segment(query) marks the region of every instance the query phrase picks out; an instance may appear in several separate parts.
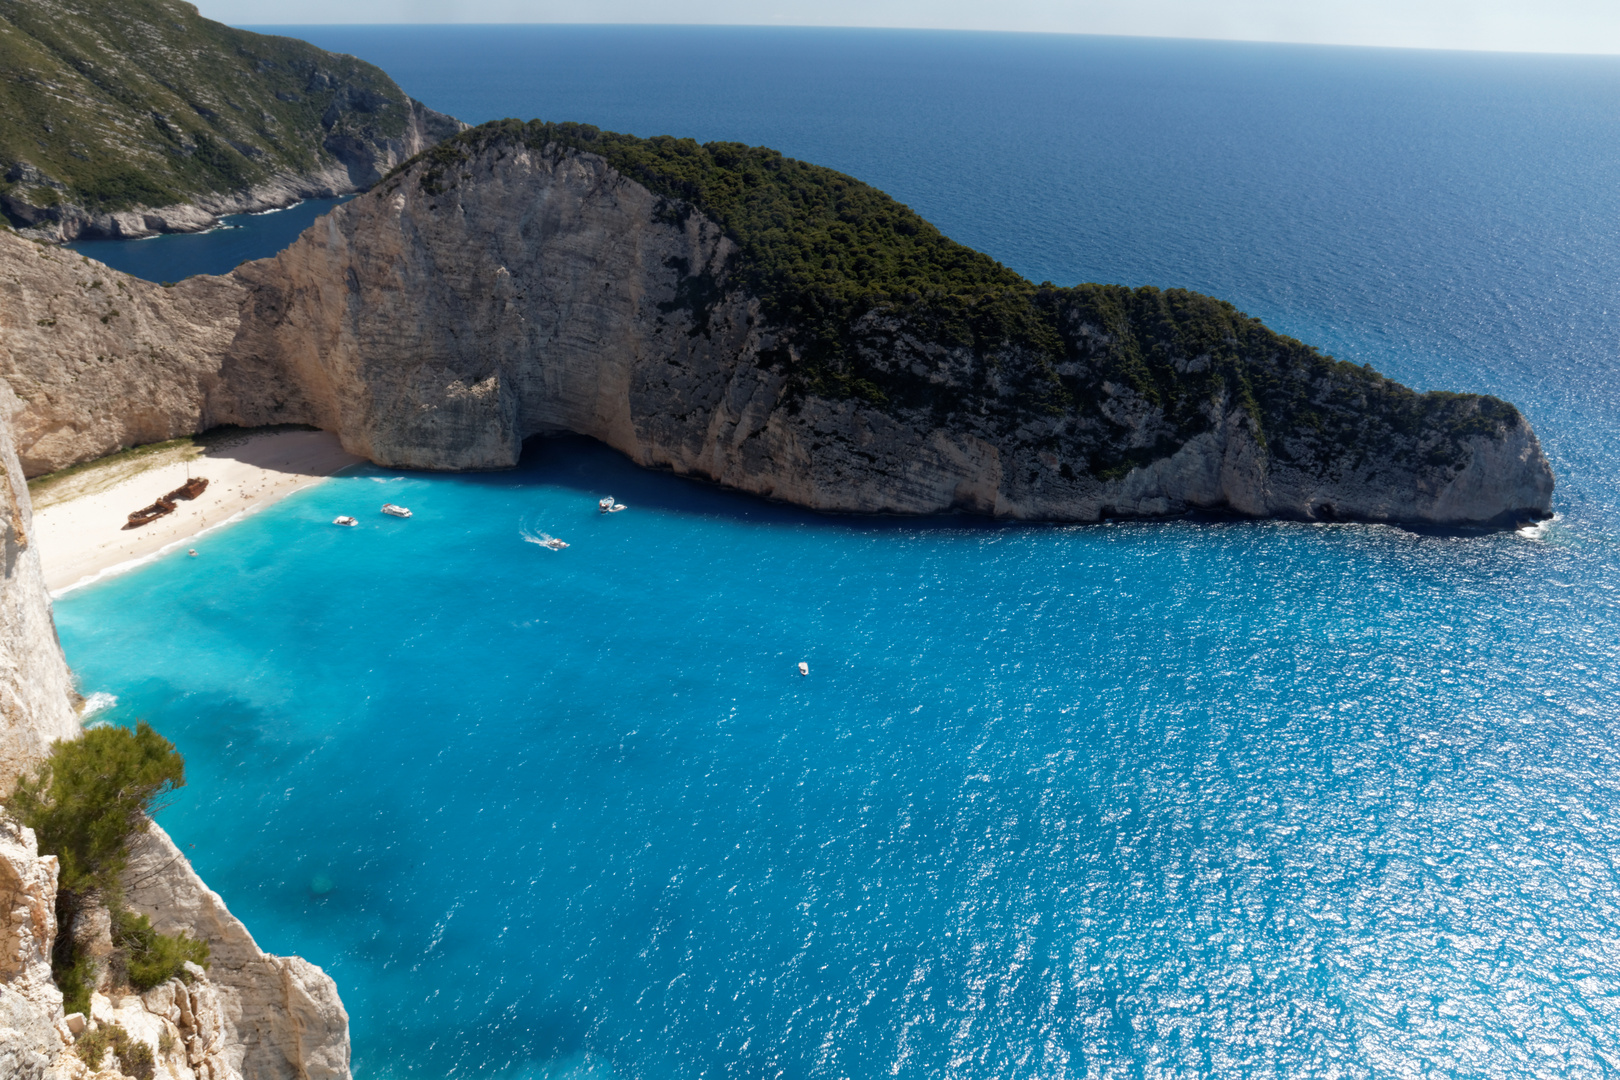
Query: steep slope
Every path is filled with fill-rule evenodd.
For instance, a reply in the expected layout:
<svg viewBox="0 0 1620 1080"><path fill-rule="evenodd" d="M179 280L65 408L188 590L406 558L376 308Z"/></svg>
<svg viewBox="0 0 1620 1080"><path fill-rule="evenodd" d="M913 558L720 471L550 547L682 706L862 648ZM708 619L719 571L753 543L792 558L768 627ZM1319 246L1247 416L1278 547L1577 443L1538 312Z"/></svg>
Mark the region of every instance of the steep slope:
<svg viewBox="0 0 1620 1080"><path fill-rule="evenodd" d="M359 190L416 152L461 129L462 125L409 99L386 74L372 65L289 38L248 33L202 18L193 5L172 0L0 0L0 208L13 225L43 238L66 240L82 235L132 236L205 228L220 214L289 204L301 198Z"/></svg>

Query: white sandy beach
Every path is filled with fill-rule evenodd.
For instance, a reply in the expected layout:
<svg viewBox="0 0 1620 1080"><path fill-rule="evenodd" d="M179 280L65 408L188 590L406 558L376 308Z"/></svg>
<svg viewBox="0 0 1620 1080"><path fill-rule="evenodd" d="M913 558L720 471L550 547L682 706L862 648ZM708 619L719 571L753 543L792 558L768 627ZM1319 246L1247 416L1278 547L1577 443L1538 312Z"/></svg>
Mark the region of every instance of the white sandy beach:
<svg viewBox="0 0 1620 1080"><path fill-rule="evenodd" d="M176 448L137 462L108 462L64 479L40 494L33 519L47 586L54 593L186 541L241 514L257 510L363 460L345 452L334 434L309 430L253 434L201 452L195 447ZM176 511L136 530L123 528L129 514L184 483L188 475L209 478L209 488L194 501L179 501ZM203 551L207 536L185 545Z"/></svg>

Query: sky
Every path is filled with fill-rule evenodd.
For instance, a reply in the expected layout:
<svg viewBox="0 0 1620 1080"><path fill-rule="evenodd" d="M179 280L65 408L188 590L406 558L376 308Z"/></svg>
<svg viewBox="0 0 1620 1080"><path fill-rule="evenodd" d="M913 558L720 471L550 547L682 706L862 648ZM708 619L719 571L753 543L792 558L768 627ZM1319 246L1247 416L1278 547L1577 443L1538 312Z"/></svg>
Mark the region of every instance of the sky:
<svg viewBox="0 0 1620 1080"><path fill-rule="evenodd" d="M235 25L342 23L614 23L891 27L1099 34L1402 47L1535 52L1620 53L1620 0L335 0L195 0L204 16Z"/></svg>

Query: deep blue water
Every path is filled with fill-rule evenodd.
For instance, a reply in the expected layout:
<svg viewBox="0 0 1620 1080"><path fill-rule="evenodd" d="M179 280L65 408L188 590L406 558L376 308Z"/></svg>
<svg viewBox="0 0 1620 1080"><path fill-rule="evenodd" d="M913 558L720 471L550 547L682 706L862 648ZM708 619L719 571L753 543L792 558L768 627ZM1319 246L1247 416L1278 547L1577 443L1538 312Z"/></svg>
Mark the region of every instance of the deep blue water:
<svg viewBox="0 0 1620 1080"><path fill-rule="evenodd" d="M1560 478L1557 521L1540 536L1441 537L1379 527L1190 522L1067 528L819 517L648 472L582 440L536 441L513 473L452 477L360 471L299 495L201 543L199 559L169 559L59 600L60 633L85 690L117 694L111 720L149 719L187 754L190 784L162 819L267 949L304 954L334 974L353 1016L357 1075L530 1077L1598 1076L1620 1068L1620 592L1616 352L1620 289L1620 61L1026 36L716 29L317 27L292 32L380 63L419 99L472 121L510 114L762 143L863 176L1029 277L1193 286L1228 298L1278 328L1422 387L1487 390L1515 400L1537 426ZM544 530L573 544L557 554L524 541ZM385 498L414 508L405 523L375 513ZM631 509L603 518L593 503L611 491Z"/></svg>
<svg viewBox="0 0 1620 1080"><path fill-rule="evenodd" d="M154 282L177 281L195 274L226 274L242 262L272 255L286 247L318 217L351 196L328 199L310 199L285 209L223 217L218 227L205 233L161 235L137 241L89 240L67 245L72 249L126 273Z"/></svg>

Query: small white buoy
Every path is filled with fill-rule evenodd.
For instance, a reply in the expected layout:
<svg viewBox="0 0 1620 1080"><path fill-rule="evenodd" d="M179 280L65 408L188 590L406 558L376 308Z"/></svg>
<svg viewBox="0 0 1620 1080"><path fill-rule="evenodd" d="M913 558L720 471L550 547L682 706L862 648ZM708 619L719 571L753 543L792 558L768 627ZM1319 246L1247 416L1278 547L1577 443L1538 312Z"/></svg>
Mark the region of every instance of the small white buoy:
<svg viewBox="0 0 1620 1080"><path fill-rule="evenodd" d="M808 663L800 661L798 665L799 674L802 676L808 676Z"/></svg>

